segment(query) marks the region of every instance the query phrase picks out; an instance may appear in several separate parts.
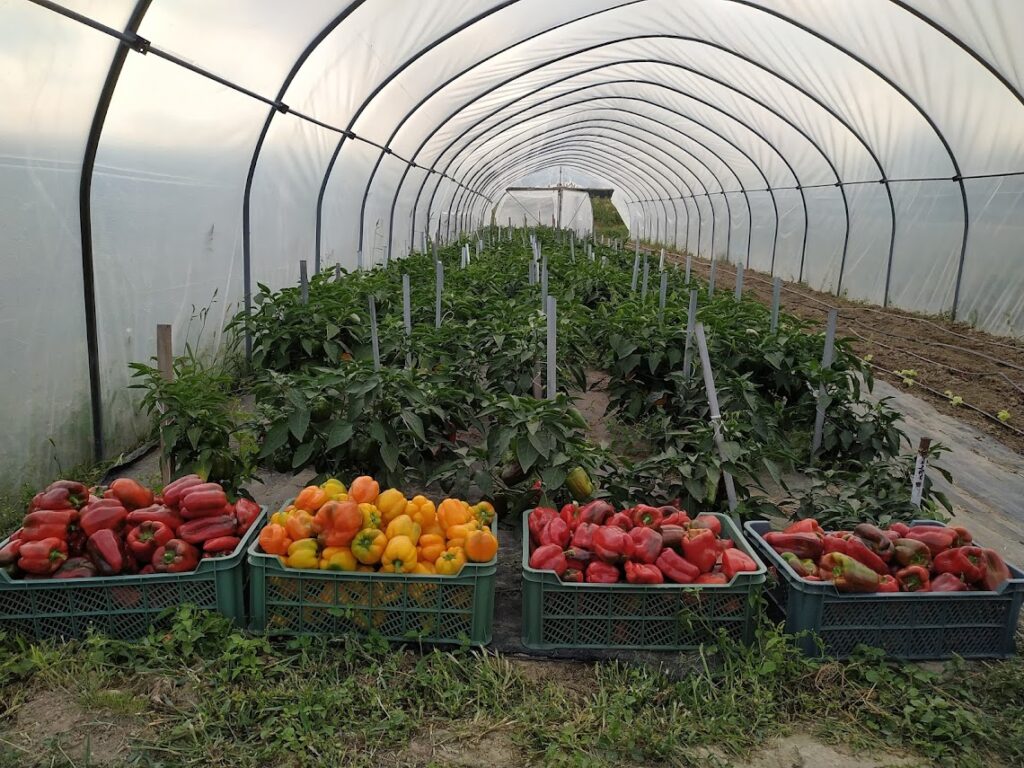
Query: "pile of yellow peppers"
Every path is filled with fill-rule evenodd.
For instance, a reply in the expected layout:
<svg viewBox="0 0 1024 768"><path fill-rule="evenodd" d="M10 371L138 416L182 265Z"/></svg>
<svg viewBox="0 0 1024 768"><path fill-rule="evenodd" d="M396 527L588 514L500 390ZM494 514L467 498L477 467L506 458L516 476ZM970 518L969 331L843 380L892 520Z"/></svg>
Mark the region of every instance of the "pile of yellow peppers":
<svg viewBox="0 0 1024 768"><path fill-rule="evenodd" d="M368 476L360 476L348 486L333 477L319 486L308 486L299 493L292 504L271 516L269 523L260 533L259 543L265 553L278 556L288 568L342 571L376 571L389 573L457 575L467 562L488 562L496 555L498 544L492 529L495 510L486 500L473 505L450 497L436 506L421 494L408 499L397 489L380 490L378 482Z"/></svg>

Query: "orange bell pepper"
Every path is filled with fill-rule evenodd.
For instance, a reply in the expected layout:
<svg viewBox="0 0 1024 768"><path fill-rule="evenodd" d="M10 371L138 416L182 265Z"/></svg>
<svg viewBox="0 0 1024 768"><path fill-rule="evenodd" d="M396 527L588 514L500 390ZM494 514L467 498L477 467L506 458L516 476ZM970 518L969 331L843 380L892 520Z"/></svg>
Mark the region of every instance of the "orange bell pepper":
<svg viewBox="0 0 1024 768"><path fill-rule="evenodd" d="M289 515L284 525L289 537L294 541L310 538L315 538L318 532L315 525L313 516L306 510L298 509Z"/></svg>
<svg viewBox="0 0 1024 768"><path fill-rule="evenodd" d="M327 493L318 486L307 486L295 497L294 506L301 510L309 512L314 512L327 501L329 500Z"/></svg>
<svg viewBox="0 0 1024 768"><path fill-rule="evenodd" d="M375 503L380 492L379 484L370 476L360 476L353 480L349 487L348 492L349 498L358 503Z"/></svg>
<svg viewBox="0 0 1024 768"><path fill-rule="evenodd" d="M407 501L403 494L399 491L395 489L388 489L379 494L375 503L381 514L382 521L386 525L399 516L406 513Z"/></svg>
<svg viewBox="0 0 1024 768"><path fill-rule="evenodd" d="M450 526L464 524L470 521L471 515L469 506L464 502L458 499L450 499L443 500L437 510L437 519L441 526L446 532Z"/></svg>
<svg viewBox="0 0 1024 768"><path fill-rule="evenodd" d="M421 495L417 495L408 501L405 512L412 518L414 522L419 523L423 532L432 526L436 524L436 507L432 501Z"/></svg>
<svg viewBox="0 0 1024 768"><path fill-rule="evenodd" d="M419 561L433 563L443 554L447 547L443 535L431 534L422 534L419 539L418 545Z"/></svg>
<svg viewBox="0 0 1024 768"><path fill-rule="evenodd" d="M293 540L289 536L284 526L272 523L263 528L259 535L259 544L263 551L268 554L281 556L287 554L288 549Z"/></svg>
<svg viewBox="0 0 1024 768"><path fill-rule="evenodd" d="M320 530L319 538L324 547L347 547L363 525L363 516L359 509L359 505L352 501L327 501L318 511L314 519L315 526Z"/></svg>
<svg viewBox="0 0 1024 768"><path fill-rule="evenodd" d="M465 551L467 559L472 562L488 562L496 555L498 547L498 543L496 538L489 529L485 528L484 529L472 532L466 537Z"/></svg>

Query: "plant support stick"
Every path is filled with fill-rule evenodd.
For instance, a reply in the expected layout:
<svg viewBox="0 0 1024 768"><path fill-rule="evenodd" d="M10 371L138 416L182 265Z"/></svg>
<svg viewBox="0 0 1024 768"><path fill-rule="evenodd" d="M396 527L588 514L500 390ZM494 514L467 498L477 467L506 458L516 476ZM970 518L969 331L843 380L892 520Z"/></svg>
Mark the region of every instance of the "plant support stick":
<svg viewBox="0 0 1024 768"><path fill-rule="evenodd" d="M435 327L440 329L442 314L442 296L444 276L444 266L440 261L435 262L436 282L435 317Z"/></svg>
<svg viewBox="0 0 1024 768"><path fill-rule="evenodd" d="M371 339L372 351L374 368L375 372L380 370L380 363L379 342L375 298L371 295L369 298L369 304Z"/></svg>
<svg viewBox="0 0 1024 768"><path fill-rule="evenodd" d="M684 351L683 371L685 380L689 380L692 368L692 354L694 327L696 321L697 301L698 293L697 289L691 289L689 298L689 302Z"/></svg>
<svg viewBox="0 0 1024 768"><path fill-rule="evenodd" d="M773 333L777 330L778 324L782 283L782 278L777 276L773 281L773 286L771 310L771 322L770 329Z"/></svg>
<svg viewBox="0 0 1024 768"><path fill-rule="evenodd" d="M724 464L728 460L724 448L724 439L721 433L721 417L717 395L714 382L703 323L697 323L695 330L706 390L708 395L710 414L714 431L715 442L719 450L720 457ZM735 513L737 503L736 492L731 474L723 469L722 473L727 495L730 512Z"/></svg>
<svg viewBox="0 0 1024 768"><path fill-rule="evenodd" d="M823 435L823 430L826 408L826 389L824 383L819 385L818 400L813 436L811 456L812 462L821 446ZM835 333L836 329L838 310L832 308L828 314L825 343L822 359L822 368L826 370L830 367L833 358Z"/></svg>
<svg viewBox="0 0 1024 768"><path fill-rule="evenodd" d="M557 340L557 301L555 297L548 296L547 301L547 368L546 377L547 399L554 400L557 392L557 368L556 364L557 354L556 346Z"/></svg>
<svg viewBox="0 0 1024 768"><path fill-rule="evenodd" d="M926 477L927 465L927 459L931 444L931 438L924 437L920 439L919 444L912 481L911 496L911 503L916 507L920 508L922 501L923 493L923 489Z"/></svg>

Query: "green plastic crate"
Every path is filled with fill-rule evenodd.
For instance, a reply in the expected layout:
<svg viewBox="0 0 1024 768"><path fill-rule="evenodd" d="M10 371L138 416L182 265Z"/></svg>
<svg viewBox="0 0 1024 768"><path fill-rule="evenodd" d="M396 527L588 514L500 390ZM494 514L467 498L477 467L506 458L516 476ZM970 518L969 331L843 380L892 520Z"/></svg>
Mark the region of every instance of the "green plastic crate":
<svg viewBox="0 0 1024 768"><path fill-rule="evenodd" d="M807 655L848 658L859 644L882 649L889 657L908 660L943 659L956 655L968 658L1007 658L1015 653L1014 635L1024 595L1024 572L1010 565L1012 578L995 592L913 593L881 593L861 594L839 593L832 584L805 581L764 541L763 535L771 529L768 521L750 521L744 526L750 541L778 575L778 579L768 590L768 597L786 616L785 628L788 633L806 633L796 639L798 647ZM943 525L934 521L914 521L914 525Z"/></svg>
<svg viewBox="0 0 1024 768"><path fill-rule="evenodd" d="M722 521L723 537L732 538L738 548L750 555L759 564L756 572L739 574L727 585L691 585L665 584L652 585L564 583L552 572L533 569L529 565L529 544L528 515L523 515L523 594L522 639L525 647L540 650L583 648L676 651L691 649L716 638L721 630L737 640L748 642L752 639L758 597L767 572L764 565L742 537L736 525L725 515L715 515Z"/></svg>
<svg viewBox="0 0 1024 768"><path fill-rule="evenodd" d="M467 563L457 576L412 575L369 572L346 572L285 568L277 556L264 554L255 541L249 549L251 629L273 636L367 634L374 633L388 640L483 645L490 643L492 634L497 558L487 563ZM497 537L496 518L491 527Z"/></svg>
<svg viewBox="0 0 1024 768"><path fill-rule="evenodd" d="M216 611L231 619L240 627L245 627L244 560L247 549L256 538L266 518L265 508L231 555L201 560L196 570L185 573L137 575L70 579L16 580L0 569L0 630L38 640L49 638L83 638L90 630L118 639L133 639L146 635L152 627L171 623L169 610L187 603L200 609Z"/></svg>

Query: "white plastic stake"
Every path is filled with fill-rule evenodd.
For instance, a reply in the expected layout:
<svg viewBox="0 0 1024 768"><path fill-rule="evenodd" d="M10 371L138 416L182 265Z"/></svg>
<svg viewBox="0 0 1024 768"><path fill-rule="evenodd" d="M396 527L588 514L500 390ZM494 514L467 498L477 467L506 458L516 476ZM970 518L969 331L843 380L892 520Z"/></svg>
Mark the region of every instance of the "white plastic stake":
<svg viewBox="0 0 1024 768"><path fill-rule="evenodd" d="M698 291L692 288L690 292L686 332L686 336L684 350L684 358L683 365L684 377L687 381L690 377L692 369L692 355L694 328L696 321L697 303Z"/></svg>
<svg viewBox="0 0 1024 768"><path fill-rule="evenodd" d="M697 323L695 329L699 353L701 361L704 381L709 401L710 414L714 431L716 444L723 462L727 460L724 450L724 439L721 433L721 416L710 361L703 323ZM737 501L734 483L731 474L723 470L723 475L730 512L735 512Z"/></svg>
<svg viewBox="0 0 1024 768"><path fill-rule="evenodd" d="M341 269L340 264L336 264L335 267L335 281L338 282L341 280Z"/></svg>
<svg viewBox="0 0 1024 768"><path fill-rule="evenodd" d="M548 297L548 277L546 259L541 268L541 275L540 279L541 287L541 299L542 309L546 314L548 303L547 301Z"/></svg>
<svg viewBox="0 0 1024 768"><path fill-rule="evenodd" d="M646 297L648 292L649 275L650 267L649 261L646 255L645 255L643 267L643 273L641 295L642 301L646 301Z"/></svg>
<svg viewBox="0 0 1024 768"><path fill-rule="evenodd" d="M665 256L665 249L661 247L660 253L659 268L659 272L664 272Z"/></svg>
<svg viewBox="0 0 1024 768"><path fill-rule="evenodd" d="M374 369L376 371L380 370L379 339L378 335L377 316L374 296L369 296L369 303L371 339Z"/></svg>
<svg viewBox="0 0 1024 768"><path fill-rule="evenodd" d="M710 269L709 284L708 288L709 296L713 296L715 289L716 275L717 261L712 260Z"/></svg>
<svg viewBox="0 0 1024 768"><path fill-rule="evenodd" d="M781 292L782 286L782 278L777 276L773 281L773 286L771 312L771 322L770 329L773 333L777 330L779 317Z"/></svg>
<svg viewBox="0 0 1024 768"><path fill-rule="evenodd" d="M736 270L736 275L734 296L736 300L740 300L742 298L742 294L744 281L744 267L742 264L738 264Z"/></svg>
<svg viewBox="0 0 1024 768"><path fill-rule="evenodd" d="M556 346L557 340L557 301L555 297L549 296L547 300L547 358L546 389L547 399L554 400L557 392L557 368L556 364L557 354Z"/></svg>
<svg viewBox="0 0 1024 768"><path fill-rule="evenodd" d="M826 396L826 390L824 384L820 384L818 392L818 402L813 435L811 455L812 461L820 448L823 437L823 429L826 412L825 400ZM831 309L828 314L825 343L822 359L822 369L828 369L832 363L834 350L834 343L838 313L837 309Z"/></svg>
<svg viewBox="0 0 1024 768"><path fill-rule="evenodd" d="M300 296L302 305L308 304L309 293L307 271L307 264L306 260L300 260Z"/></svg>
<svg viewBox="0 0 1024 768"><path fill-rule="evenodd" d="M632 274L631 291L635 293L637 288L639 272L639 252L638 249L635 256Z"/></svg>
<svg viewBox="0 0 1024 768"><path fill-rule="evenodd" d="M442 314L442 297L444 277L444 267L442 261L435 262L436 286L435 311L435 327L440 329Z"/></svg>
<svg viewBox="0 0 1024 768"><path fill-rule="evenodd" d="M575 235L570 238L570 257L572 262L576 261L575 260L575 250L574 246L575 240Z"/></svg>
<svg viewBox="0 0 1024 768"><path fill-rule="evenodd" d="M927 465L927 459L931 443L931 439L926 437L922 437L919 442L918 453L916 459L915 468L912 480L911 497L911 503L916 507L920 508L922 502L923 492L923 488L926 477Z"/></svg>
<svg viewBox="0 0 1024 768"><path fill-rule="evenodd" d="M691 263L692 255L688 252L686 256L685 271L685 283L688 284L690 283L691 268Z"/></svg>
<svg viewBox="0 0 1024 768"><path fill-rule="evenodd" d="M410 278L408 274L402 274L402 280L403 302L403 318L406 336L409 337L411 334L411 301Z"/></svg>
<svg viewBox="0 0 1024 768"><path fill-rule="evenodd" d="M665 307L666 303L667 293L668 273L663 271L662 270L660 278L659 309L659 322L663 321Z"/></svg>

